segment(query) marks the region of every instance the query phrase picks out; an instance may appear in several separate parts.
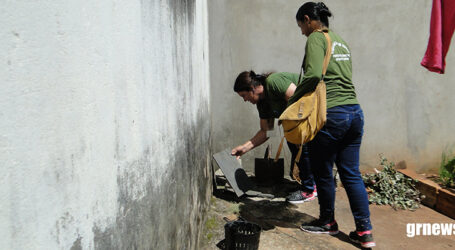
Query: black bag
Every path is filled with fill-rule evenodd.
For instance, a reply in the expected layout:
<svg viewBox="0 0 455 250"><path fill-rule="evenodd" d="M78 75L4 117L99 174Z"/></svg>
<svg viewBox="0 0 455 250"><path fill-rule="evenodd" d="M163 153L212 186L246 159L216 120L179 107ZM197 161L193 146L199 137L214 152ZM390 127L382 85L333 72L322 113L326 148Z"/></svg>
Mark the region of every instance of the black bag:
<svg viewBox="0 0 455 250"><path fill-rule="evenodd" d="M284 176L284 159L279 157L284 137L283 138L279 148L276 155L275 159L271 159L271 151L268 146L267 146L264 158L255 158L255 175L257 183L261 185L266 185L278 183L282 183Z"/></svg>

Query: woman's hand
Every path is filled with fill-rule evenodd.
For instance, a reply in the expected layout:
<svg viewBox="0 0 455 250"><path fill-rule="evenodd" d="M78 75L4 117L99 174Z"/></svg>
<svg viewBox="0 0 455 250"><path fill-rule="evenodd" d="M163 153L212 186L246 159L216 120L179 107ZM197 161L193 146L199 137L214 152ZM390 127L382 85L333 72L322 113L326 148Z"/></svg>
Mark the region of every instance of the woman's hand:
<svg viewBox="0 0 455 250"><path fill-rule="evenodd" d="M233 149L232 148L231 155L236 156L236 159L239 159L240 157L241 156L247 152L248 152L248 151L247 147L243 145L240 145L238 146Z"/></svg>
<svg viewBox="0 0 455 250"><path fill-rule="evenodd" d="M253 138L243 144L236 147L231 151L231 155L236 156L237 160L241 156L249 151L265 142L268 138L267 135L267 131L269 128L273 128L274 119L270 119L261 119L260 122L260 129ZM271 125L268 124L270 123Z"/></svg>

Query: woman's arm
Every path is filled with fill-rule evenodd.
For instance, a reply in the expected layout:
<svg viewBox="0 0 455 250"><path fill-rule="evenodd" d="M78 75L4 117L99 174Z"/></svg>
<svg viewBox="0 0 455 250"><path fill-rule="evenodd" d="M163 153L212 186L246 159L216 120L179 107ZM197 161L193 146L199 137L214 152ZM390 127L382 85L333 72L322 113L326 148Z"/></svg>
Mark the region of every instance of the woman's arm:
<svg viewBox="0 0 455 250"><path fill-rule="evenodd" d="M231 151L231 155L236 155L238 160L239 159L241 155L245 154L246 153L252 149L260 145L266 141L268 140L267 133L269 129L273 128L273 119L260 119L260 130L248 141L243 144L236 147Z"/></svg>
<svg viewBox="0 0 455 250"><path fill-rule="evenodd" d="M309 36L307 42L305 52L306 59L305 60L305 73L302 78L302 82L298 86L295 91L296 95L289 99L289 105L296 101L302 96L307 93L315 90L317 85L322 78L322 74L323 62L325 54L325 47L327 46L325 36L319 32L315 32Z"/></svg>

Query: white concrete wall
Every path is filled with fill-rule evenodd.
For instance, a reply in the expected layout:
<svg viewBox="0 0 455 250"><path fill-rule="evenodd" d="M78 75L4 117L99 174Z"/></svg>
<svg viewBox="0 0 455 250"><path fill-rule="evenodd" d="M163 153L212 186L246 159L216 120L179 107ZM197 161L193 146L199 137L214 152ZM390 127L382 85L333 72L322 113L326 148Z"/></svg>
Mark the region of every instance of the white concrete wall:
<svg viewBox="0 0 455 250"><path fill-rule="evenodd" d="M205 0L121 1L117 0L79 1L3 1L0 7L0 80L0 222L0 249L196 249L201 217L200 210L204 209L208 195L209 117L209 102L207 8Z"/></svg>
<svg viewBox="0 0 455 250"><path fill-rule="evenodd" d="M366 120L365 135L361 151L361 164L363 169L370 169L379 165L379 153L396 162L406 161L407 165L425 171L439 167L442 151L455 145L455 118L452 114L455 107L455 83L455 46L453 42L446 59L447 63L446 74L440 75L429 72L419 65L428 43L431 1L356 0L346 1L326 0L325 2L334 15L329 21L332 29L343 37L350 46L353 60L353 78L359 100L364 110ZM214 0L209 3L211 67L212 91L213 104L212 109L213 131L212 135L214 152L242 143L253 136L259 127L258 116L255 106L244 102L232 89L235 78L241 71L253 69L259 72L272 70L277 71L298 72L304 52L306 37L302 36L295 20L296 11L306 1L252 0ZM253 157L262 157L264 146L245 155L243 162L246 168L253 169ZM279 141L275 139L273 143L275 150Z"/></svg>

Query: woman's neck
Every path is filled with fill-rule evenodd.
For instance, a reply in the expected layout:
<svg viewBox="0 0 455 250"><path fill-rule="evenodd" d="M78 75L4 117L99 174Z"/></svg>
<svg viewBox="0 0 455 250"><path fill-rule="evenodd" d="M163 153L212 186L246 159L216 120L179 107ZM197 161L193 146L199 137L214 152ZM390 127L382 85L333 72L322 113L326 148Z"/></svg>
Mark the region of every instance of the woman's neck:
<svg viewBox="0 0 455 250"><path fill-rule="evenodd" d="M312 32L311 33L317 30L320 30L327 29L329 28L325 26L321 21L313 20L312 20L310 24L310 26L312 30Z"/></svg>

